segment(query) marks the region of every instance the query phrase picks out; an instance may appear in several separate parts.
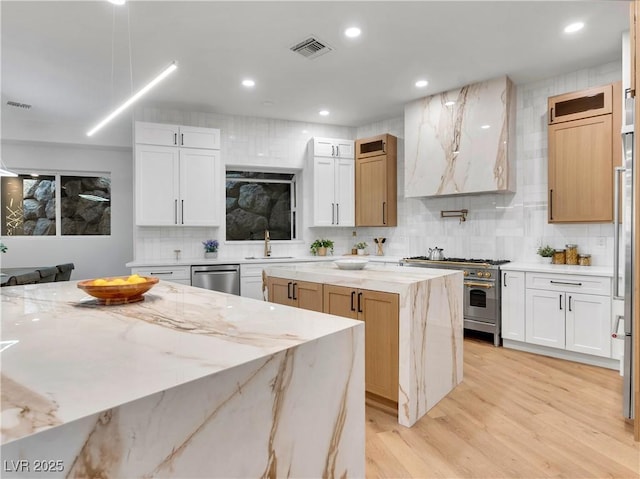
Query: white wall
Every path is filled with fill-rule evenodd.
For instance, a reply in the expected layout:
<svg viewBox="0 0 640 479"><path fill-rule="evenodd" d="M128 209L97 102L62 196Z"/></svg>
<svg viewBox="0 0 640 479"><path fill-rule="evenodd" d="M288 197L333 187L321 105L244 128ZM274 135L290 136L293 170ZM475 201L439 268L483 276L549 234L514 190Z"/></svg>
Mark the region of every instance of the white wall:
<svg viewBox="0 0 640 479"><path fill-rule="evenodd" d="M3 237L2 241L8 246L8 252L1 255L2 267L39 266L52 266L63 263L74 262L75 268L72 274L72 279L80 279L104 276L127 274L129 270L125 267L126 262L130 261L133 255L132 238L133 218L132 153L130 148L94 147L2 140L2 159L11 169L77 173L110 172L112 185L111 218L111 236L87 236Z"/></svg>
<svg viewBox="0 0 640 479"><path fill-rule="evenodd" d="M515 158L517 182L516 193L503 195L493 194L444 198L404 198L404 117L397 118L357 128L356 138L361 138L388 132L399 137L398 166L398 228L358 228L358 236L371 244L373 237L387 236L387 254L401 256L426 254L429 247L440 246L448 256L536 261L536 247L543 242L562 249L566 243L577 243L580 252L591 253L593 265L612 265L613 229L611 224L588 224L566 225L547 223L547 97L621 80L621 62L613 62L599 67L582 70L529 84L517 85L516 140ZM440 218L440 210L469 209L468 221L459 224L458 219ZM350 242L349 232L343 232L340 242Z"/></svg>
<svg viewBox="0 0 640 479"><path fill-rule="evenodd" d="M221 129L221 156L224 164L231 167L277 169L301 172L308 160L308 141L315 136L351 139L355 139L355 128L262 118L150 108L140 108L136 113L136 120ZM223 224L218 228L195 227L135 227L134 238L136 261L175 259L174 250L179 249L181 259L203 259L202 241L211 238L220 240L219 259L249 256L262 256L264 244L260 241L225 243L225 228L223 215ZM298 174L302 215L299 241L291 243L272 242L272 256L296 256L309 254L309 246L321 233L318 228L308 228L311 211L311 202L305 193L311 190L304 185L309 181L308 175ZM219 201L225 201L222 193Z"/></svg>

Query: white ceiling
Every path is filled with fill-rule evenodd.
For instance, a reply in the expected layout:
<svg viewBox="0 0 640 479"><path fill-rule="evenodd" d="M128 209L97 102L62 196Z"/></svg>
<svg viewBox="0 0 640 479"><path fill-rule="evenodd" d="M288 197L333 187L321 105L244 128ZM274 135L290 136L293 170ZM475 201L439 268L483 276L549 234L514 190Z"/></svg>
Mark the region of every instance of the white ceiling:
<svg viewBox="0 0 640 479"><path fill-rule="evenodd" d="M1 1L2 120L46 120L91 126L175 59L180 68L145 97L142 104L173 108L355 126L402 114L404 104L411 100L506 73L518 84L621 59L621 33L628 29L628 1L519 1L307 2L130 1L122 8L103 1L6 1ZM288 49L311 34L328 43L335 50L312 61L292 52ZM587 26L573 37L563 33L563 26L579 19ZM343 35L345 27L357 24L364 33L352 41ZM27 111L5 106L8 100L31 104L33 108ZM239 84L245 76L255 79L256 87L249 91ZM418 89L413 85L419 77L429 80L428 88ZM332 111L328 118L317 115L322 107ZM130 116L125 115L119 122L130 122ZM127 17L130 22L130 43L127 31Z"/></svg>

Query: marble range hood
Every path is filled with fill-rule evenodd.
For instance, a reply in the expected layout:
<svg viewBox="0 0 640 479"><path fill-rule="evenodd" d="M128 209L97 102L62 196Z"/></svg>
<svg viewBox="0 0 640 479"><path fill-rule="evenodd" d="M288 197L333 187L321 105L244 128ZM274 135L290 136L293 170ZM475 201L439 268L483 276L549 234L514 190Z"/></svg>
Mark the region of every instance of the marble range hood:
<svg viewBox="0 0 640 479"><path fill-rule="evenodd" d="M405 105L405 197L427 197L515 191L515 163L513 143L515 138L515 88L508 77L504 76L499 78L477 83L414 101Z"/></svg>

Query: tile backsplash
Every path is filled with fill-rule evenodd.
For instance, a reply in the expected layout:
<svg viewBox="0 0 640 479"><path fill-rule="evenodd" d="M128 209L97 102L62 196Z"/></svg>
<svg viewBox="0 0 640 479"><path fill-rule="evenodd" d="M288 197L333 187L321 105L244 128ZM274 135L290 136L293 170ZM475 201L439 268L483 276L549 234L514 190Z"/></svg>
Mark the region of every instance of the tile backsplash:
<svg viewBox="0 0 640 479"><path fill-rule="evenodd" d="M599 266L612 265L613 229L612 224L591 224L565 225L547 223L547 100L549 96L613 82L621 79L621 62L613 62L604 65L566 74L541 81L516 86L517 95L515 164L517 181L515 193L474 195L443 198L404 198L404 117L400 116L357 128L207 113L197 113L145 108L136 111L136 120L219 128L222 134L222 158L227 165L253 167L273 167L301 170L305 165L308 141L314 136L354 139L389 133L398 136L398 226L394 228L302 228L300 241L289 244L272 242L273 256L295 256L309 254L309 243L319 237L327 237L336 241L335 254L348 253L356 240L369 242L369 253L375 254L374 237L386 237L385 254L391 256L411 256L425 254L430 247L439 246L449 256L535 261L537 246L544 243L562 249L566 243L577 243L580 252L592 254L592 263ZM233 258L262 255L262 242L244 244L224 243L224 225L218 228L168 228L138 227L134 229L134 248L136 261L174 259L174 249L181 249L181 258L203 258L202 241L209 238L221 239L220 258ZM467 221L461 222L456 218L440 218L440 210L469 209ZM310 216L310 203L302 181L303 221Z"/></svg>

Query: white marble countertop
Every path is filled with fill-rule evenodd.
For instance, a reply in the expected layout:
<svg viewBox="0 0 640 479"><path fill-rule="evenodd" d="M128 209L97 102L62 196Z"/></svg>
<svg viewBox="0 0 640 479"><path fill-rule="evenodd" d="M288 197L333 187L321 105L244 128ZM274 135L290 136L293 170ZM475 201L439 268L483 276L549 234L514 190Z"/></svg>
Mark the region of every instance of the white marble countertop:
<svg viewBox="0 0 640 479"><path fill-rule="evenodd" d="M357 256L330 255L328 256L304 256L294 257L274 256L269 258L259 257L226 257L214 259L196 258L188 258L177 260L166 259L152 260L136 260L126 263L126 267L130 268L135 267L168 266L214 265L219 264L260 264L281 263L304 262L329 262L346 257L355 257ZM368 255L364 257L373 262L398 263L402 259L401 257L381 256Z"/></svg>
<svg viewBox="0 0 640 479"><path fill-rule="evenodd" d="M121 306L102 306L76 286L74 281L1 288L2 323L2 444L198 379L345 329L362 326L360 322L324 314L161 281L145 295L145 301Z"/></svg>
<svg viewBox="0 0 640 479"><path fill-rule="evenodd" d="M518 262L511 262L499 267L504 271L515 271L536 272L547 273L570 274L596 276L613 277L613 266L587 266L561 265L540 263Z"/></svg>
<svg viewBox="0 0 640 479"><path fill-rule="evenodd" d="M342 286L368 289L378 291L402 293L410 286L437 278L458 274L462 277L461 271L430 268L412 268L401 266L393 266L368 263L363 270L341 270L333 263L323 263L315 264L301 263L299 264L276 265L264 268L267 275L320 283L328 283Z"/></svg>

